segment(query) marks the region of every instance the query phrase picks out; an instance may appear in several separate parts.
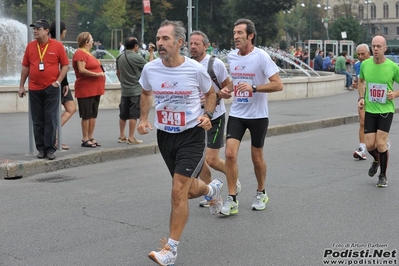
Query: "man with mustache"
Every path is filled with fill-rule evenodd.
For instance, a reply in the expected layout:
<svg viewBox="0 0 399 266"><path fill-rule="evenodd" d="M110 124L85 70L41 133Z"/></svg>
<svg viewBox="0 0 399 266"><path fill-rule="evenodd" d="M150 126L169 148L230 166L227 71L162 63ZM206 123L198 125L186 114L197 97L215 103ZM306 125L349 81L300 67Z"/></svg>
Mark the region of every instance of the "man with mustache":
<svg viewBox="0 0 399 266"><path fill-rule="evenodd" d="M146 64L139 81L143 89L140 103L141 113L138 129L139 134L147 134L152 128L148 120L148 114L152 105L152 94L154 94L155 112L155 126L157 130L158 147L173 179L171 196L172 206L170 218L170 224L169 239L161 242L162 250L158 252L154 251L149 253L148 257L161 266L175 263L179 241L188 218L188 199L205 195L212 199L213 208L215 213L219 211L221 206L220 198L223 182L219 179L215 179L208 185L201 180L197 179L203 165L206 146L206 130L212 129L211 121L216 102L216 95L212 86L210 77L204 68L196 61L179 54L186 37L183 22L166 20L160 24L156 38L156 43L158 50L159 58ZM204 95L204 109L201 108L200 92Z"/></svg>

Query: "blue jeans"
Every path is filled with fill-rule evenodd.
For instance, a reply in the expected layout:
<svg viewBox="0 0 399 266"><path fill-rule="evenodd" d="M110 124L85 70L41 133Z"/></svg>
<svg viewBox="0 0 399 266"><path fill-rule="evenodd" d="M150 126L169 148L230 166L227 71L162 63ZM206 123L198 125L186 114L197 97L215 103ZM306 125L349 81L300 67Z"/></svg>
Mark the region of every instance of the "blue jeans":
<svg viewBox="0 0 399 266"><path fill-rule="evenodd" d="M346 76L346 86L344 87L350 87L352 83L352 77L347 71L343 70L338 70L337 73L340 74L345 74Z"/></svg>
<svg viewBox="0 0 399 266"><path fill-rule="evenodd" d="M60 91L58 86L54 87L51 85L43 90L29 90L29 96L33 126L34 135L36 147L37 151L43 151L47 153L56 151L55 145L56 141L56 132L58 124L59 99L60 95Z"/></svg>

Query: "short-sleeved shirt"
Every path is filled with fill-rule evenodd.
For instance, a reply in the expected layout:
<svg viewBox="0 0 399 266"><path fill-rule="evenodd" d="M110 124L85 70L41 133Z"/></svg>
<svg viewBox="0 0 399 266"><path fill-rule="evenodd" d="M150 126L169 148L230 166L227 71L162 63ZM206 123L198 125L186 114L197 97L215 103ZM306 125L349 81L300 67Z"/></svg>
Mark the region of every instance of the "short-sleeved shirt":
<svg viewBox="0 0 399 266"><path fill-rule="evenodd" d="M339 56L336 61L335 66L335 70L338 71L342 70L346 71L346 58L342 56Z"/></svg>
<svg viewBox="0 0 399 266"><path fill-rule="evenodd" d="M330 56L326 56L323 61L323 70L327 70L332 67L331 58Z"/></svg>
<svg viewBox="0 0 399 266"><path fill-rule="evenodd" d="M269 116L268 111L268 98L267 93L251 92L239 93L236 88L239 82L245 82L251 85L260 85L269 83L269 78L279 72L279 69L267 53L263 50L255 47L253 51L247 55L244 56L238 55L238 49L231 51L227 56L230 72L233 82L234 99L230 109L229 115L234 117L250 119L265 118Z"/></svg>
<svg viewBox="0 0 399 266"><path fill-rule="evenodd" d="M86 98L94 96L99 96L105 94L105 76L92 76L84 75L80 73L77 65L77 61L82 61L86 62L85 68L91 72L100 73L103 71L101 67L101 62L92 55L82 49L77 49L73 56L72 63L75 73L76 79L74 87L75 87L75 98Z"/></svg>
<svg viewBox="0 0 399 266"><path fill-rule="evenodd" d="M361 61L357 61L353 66L354 69L357 77L359 77L360 71L360 67L362 62Z"/></svg>
<svg viewBox="0 0 399 266"><path fill-rule="evenodd" d="M228 73L225 65L220 59L216 58L215 59L213 65L213 70L215 74L216 78L221 86L222 82L228 78ZM225 113L226 111L225 105L223 100L221 100L219 104L216 107L213 116L212 120L216 119ZM200 62L204 67L207 71L208 67L209 60L211 56L207 54L204 59ZM216 92L220 91L219 90L218 86L212 81L212 85L215 91Z"/></svg>
<svg viewBox="0 0 399 266"><path fill-rule="evenodd" d="M386 96L389 91L393 91L393 82L399 83L399 66L392 61L387 59L384 63L380 64L375 64L372 57L362 62L360 69L359 77L365 80L366 87L365 90L365 111L371 113L377 114L388 113L394 113L395 109L394 100L388 100L387 96Z"/></svg>
<svg viewBox="0 0 399 266"><path fill-rule="evenodd" d="M39 44L37 40L35 40L29 43L26 48L22 63L22 65L29 68L29 90L42 90L46 88L56 81L60 73L60 65L62 66L69 65L69 61L66 53L64 47L61 42L49 38L48 42L43 44ZM38 43L40 51L45 54L43 56L44 70L39 70L39 64L41 60L38 49Z"/></svg>
<svg viewBox="0 0 399 266"><path fill-rule="evenodd" d="M147 91L152 91L154 95L155 113L155 121L154 126L158 129L170 133L179 133L191 128L197 126L197 118L203 114L201 107L200 98L201 93L207 93L211 87L211 80L205 68L196 61L184 56L185 61L180 65L176 67L167 67L163 64L161 59L156 59L146 64L143 70L139 81L143 89Z"/></svg>
<svg viewBox="0 0 399 266"><path fill-rule="evenodd" d="M126 50L116 58L116 69L120 72L121 92L121 97L128 97L137 96L141 95L142 88L139 82L139 79L141 75L142 70L147 62L142 56L135 52L131 50Z"/></svg>

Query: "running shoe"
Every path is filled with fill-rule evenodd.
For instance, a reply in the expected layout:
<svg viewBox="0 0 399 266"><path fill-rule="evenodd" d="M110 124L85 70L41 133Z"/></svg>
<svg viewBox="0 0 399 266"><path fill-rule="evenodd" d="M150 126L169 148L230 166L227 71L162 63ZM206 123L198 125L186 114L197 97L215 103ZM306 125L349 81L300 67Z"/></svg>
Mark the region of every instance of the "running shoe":
<svg viewBox="0 0 399 266"><path fill-rule="evenodd" d="M353 153L353 157L360 160L366 160L366 152L363 148L359 147L359 149L358 149Z"/></svg>
<svg viewBox="0 0 399 266"><path fill-rule="evenodd" d="M377 161L373 161L371 167L369 168L368 175L371 177L373 177L377 172L379 166L379 162Z"/></svg>
<svg viewBox="0 0 399 266"><path fill-rule="evenodd" d="M229 196L228 196L226 201L220 211L221 214L228 216L231 214L237 214L238 212L238 206L239 203L237 199L237 202L235 202L233 201L233 197Z"/></svg>
<svg viewBox="0 0 399 266"><path fill-rule="evenodd" d="M210 213L213 214L218 214L220 211L223 204L223 200L221 194L223 187L223 183L221 179L217 178L213 180L212 181L212 182L208 185L212 187L214 192L214 196L210 197L205 197L205 199L209 201L209 205Z"/></svg>
<svg viewBox="0 0 399 266"><path fill-rule="evenodd" d="M151 251L148 256L149 258L159 265L164 266L166 266L174 264L177 256L177 252L176 251L172 251L171 247L167 243L166 239L160 241L166 242L161 250L157 252L155 251Z"/></svg>
<svg viewBox="0 0 399 266"><path fill-rule="evenodd" d="M391 143L389 139L387 139L387 144L386 142L387 150L389 150L391 146Z"/></svg>
<svg viewBox="0 0 399 266"><path fill-rule="evenodd" d="M382 175L379 175L379 179L376 185L378 187L387 187L388 182L386 176Z"/></svg>
<svg viewBox="0 0 399 266"><path fill-rule="evenodd" d="M262 192L257 191L255 197L255 198L252 205L252 210L255 210L260 211L265 209L266 208L266 204L268 201L268 196Z"/></svg>
<svg viewBox="0 0 399 266"><path fill-rule="evenodd" d="M208 208L209 206L209 201L206 199L205 199L201 201L200 200L199 207Z"/></svg>
<svg viewBox="0 0 399 266"><path fill-rule="evenodd" d="M236 195L238 195L241 191L241 184L239 180L237 178L236 189Z"/></svg>

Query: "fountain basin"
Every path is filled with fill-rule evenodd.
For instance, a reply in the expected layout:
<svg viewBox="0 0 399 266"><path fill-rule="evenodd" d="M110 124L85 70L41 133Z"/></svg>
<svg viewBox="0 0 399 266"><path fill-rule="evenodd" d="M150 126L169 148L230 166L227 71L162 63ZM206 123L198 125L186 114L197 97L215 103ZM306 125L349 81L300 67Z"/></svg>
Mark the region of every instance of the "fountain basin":
<svg viewBox="0 0 399 266"><path fill-rule="evenodd" d="M333 95L345 92L344 88L345 82L345 75L339 75L328 72L319 72L320 77L309 77L301 76L299 71L294 70L285 70L291 77L287 78L283 78L284 89L280 92L271 93L268 95L270 101L287 100L303 98L318 97ZM28 101L26 97L22 98L19 98L18 93L19 86L11 86L0 86L0 113L24 112L28 112ZM106 90L100 101L100 108L105 109L114 109L118 108L120 101L120 83L110 83L106 85ZM74 84L70 84L70 88L74 96ZM225 102L227 103L231 103L231 98Z"/></svg>

